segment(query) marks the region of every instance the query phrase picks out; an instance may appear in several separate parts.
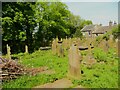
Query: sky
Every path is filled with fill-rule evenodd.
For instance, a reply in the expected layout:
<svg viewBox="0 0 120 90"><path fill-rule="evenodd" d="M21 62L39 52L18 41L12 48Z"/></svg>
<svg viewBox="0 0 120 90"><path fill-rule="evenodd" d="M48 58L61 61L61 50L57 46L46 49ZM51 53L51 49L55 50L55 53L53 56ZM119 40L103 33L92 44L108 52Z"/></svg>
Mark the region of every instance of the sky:
<svg viewBox="0 0 120 90"><path fill-rule="evenodd" d="M108 24L110 20L114 22L115 20L118 24L118 1L120 0L74 0L74 3L73 0L68 0L70 1L64 0L63 2L67 5L69 10L75 15L78 15L82 18L86 20L90 20L94 23L92 24L102 24L104 26L108 25Z"/></svg>

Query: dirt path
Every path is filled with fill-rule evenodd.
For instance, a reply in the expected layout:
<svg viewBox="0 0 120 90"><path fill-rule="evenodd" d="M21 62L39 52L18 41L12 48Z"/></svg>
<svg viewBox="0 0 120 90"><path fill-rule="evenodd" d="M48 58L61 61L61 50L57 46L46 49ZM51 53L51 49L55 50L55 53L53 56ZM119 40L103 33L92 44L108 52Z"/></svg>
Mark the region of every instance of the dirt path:
<svg viewBox="0 0 120 90"><path fill-rule="evenodd" d="M42 85L34 87L35 88L68 88L73 85L71 81L65 78L58 80L52 83L49 83Z"/></svg>

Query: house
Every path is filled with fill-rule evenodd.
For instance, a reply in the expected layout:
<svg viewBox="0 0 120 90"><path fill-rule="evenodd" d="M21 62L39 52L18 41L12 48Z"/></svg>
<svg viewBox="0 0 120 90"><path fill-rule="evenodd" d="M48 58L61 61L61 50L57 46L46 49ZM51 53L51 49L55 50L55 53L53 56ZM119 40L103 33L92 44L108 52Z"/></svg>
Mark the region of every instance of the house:
<svg viewBox="0 0 120 90"><path fill-rule="evenodd" d="M93 37L105 34L106 32L111 31L113 27L117 25L117 23L115 21L114 24L110 21L108 26L101 26L95 29L92 33Z"/></svg>
<svg viewBox="0 0 120 90"><path fill-rule="evenodd" d="M84 36L87 37L91 37L92 35L93 30L95 29L95 25L86 25L81 31Z"/></svg>
<svg viewBox="0 0 120 90"><path fill-rule="evenodd" d="M110 31L113 27L117 25L116 21L115 23L114 21L114 25L112 21L110 21L108 26L102 26L101 24L99 25L88 25L84 27L81 31L85 37L94 37L105 34L106 32Z"/></svg>

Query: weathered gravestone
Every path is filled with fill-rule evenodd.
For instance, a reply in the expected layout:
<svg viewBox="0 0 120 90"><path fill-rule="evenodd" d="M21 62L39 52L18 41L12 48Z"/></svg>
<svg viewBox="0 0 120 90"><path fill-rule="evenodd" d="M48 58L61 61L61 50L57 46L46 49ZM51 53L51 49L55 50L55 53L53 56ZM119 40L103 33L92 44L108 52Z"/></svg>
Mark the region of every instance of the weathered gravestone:
<svg viewBox="0 0 120 90"><path fill-rule="evenodd" d="M108 52L109 46L108 41L106 40L102 40L98 46L98 47L102 49L106 52Z"/></svg>
<svg viewBox="0 0 120 90"><path fill-rule="evenodd" d="M57 48L57 53L59 57L63 57L64 55L64 50L62 46L62 41L58 41Z"/></svg>
<svg viewBox="0 0 120 90"><path fill-rule="evenodd" d="M29 46L25 45L25 53L28 53L28 47Z"/></svg>
<svg viewBox="0 0 120 90"><path fill-rule="evenodd" d="M87 67L91 68L94 63L95 65L96 60L93 58L91 50L92 44L91 40L90 42L89 40L88 47L88 53L85 59L86 61Z"/></svg>
<svg viewBox="0 0 120 90"><path fill-rule="evenodd" d="M81 46L81 42L80 38L77 38L76 43L77 41L77 46Z"/></svg>
<svg viewBox="0 0 120 90"><path fill-rule="evenodd" d="M74 44L73 43L69 50L69 56L68 54L69 60L69 65L68 76L73 78L76 79L80 79L81 70L80 69L80 55L79 55L77 46Z"/></svg>
<svg viewBox="0 0 120 90"><path fill-rule="evenodd" d="M113 38L111 38L108 40L108 44L110 48L114 48L115 40L114 42Z"/></svg>
<svg viewBox="0 0 120 90"><path fill-rule="evenodd" d="M10 61L11 59L11 54L10 49L11 51L10 47L10 45L9 47L7 43L7 56Z"/></svg>
<svg viewBox="0 0 120 90"><path fill-rule="evenodd" d="M52 43L52 52L55 56L57 52L57 43L55 39L54 39Z"/></svg>
<svg viewBox="0 0 120 90"><path fill-rule="evenodd" d="M66 35L66 39L63 39L63 46L64 50L67 50L68 48L68 40Z"/></svg>
<svg viewBox="0 0 120 90"><path fill-rule="evenodd" d="M120 34L118 37L118 41L116 43L117 46L115 47L117 47L116 50L118 52L118 56L120 59Z"/></svg>
<svg viewBox="0 0 120 90"><path fill-rule="evenodd" d="M104 49L105 52L108 52L109 48L108 40L105 40L105 44Z"/></svg>
<svg viewBox="0 0 120 90"><path fill-rule="evenodd" d="M67 46L68 50L72 44L72 39L70 37L68 40L68 48Z"/></svg>

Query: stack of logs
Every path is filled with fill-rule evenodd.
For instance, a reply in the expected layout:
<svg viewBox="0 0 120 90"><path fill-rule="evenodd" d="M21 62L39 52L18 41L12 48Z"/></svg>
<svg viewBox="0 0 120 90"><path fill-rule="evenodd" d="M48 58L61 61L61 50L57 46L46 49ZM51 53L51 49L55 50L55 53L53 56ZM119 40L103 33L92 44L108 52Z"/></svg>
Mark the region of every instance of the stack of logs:
<svg viewBox="0 0 120 90"><path fill-rule="evenodd" d="M13 60L8 60L1 57L0 58L0 70L1 68L0 73L0 78L3 82L4 81L12 79L16 79L18 76L25 74L25 69L23 68L24 67L18 64L16 64L18 63Z"/></svg>

